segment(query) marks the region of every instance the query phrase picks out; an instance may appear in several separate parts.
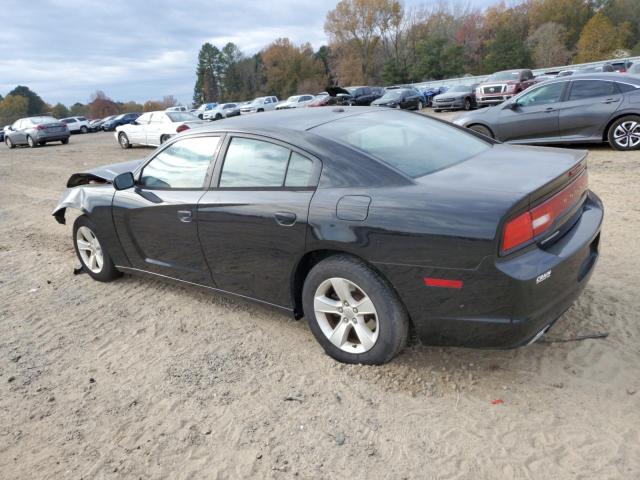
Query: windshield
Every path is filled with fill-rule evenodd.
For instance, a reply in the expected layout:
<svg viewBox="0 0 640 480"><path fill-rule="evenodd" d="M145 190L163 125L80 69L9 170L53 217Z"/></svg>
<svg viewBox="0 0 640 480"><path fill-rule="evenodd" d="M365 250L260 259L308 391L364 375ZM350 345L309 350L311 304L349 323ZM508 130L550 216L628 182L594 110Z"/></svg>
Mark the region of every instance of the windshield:
<svg viewBox="0 0 640 480"><path fill-rule="evenodd" d="M366 153L414 178L420 177L468 159L490 148L490 144L470 134L448 125L421 115L413 115L391 109L386 112L371 112L347 117L315 127L312 131L331 140L346 144Z"/></svg>
<svg viewBox="0 0 640 480"><path fill-rule="evenodd" d="M495 73L489 77L486 81L487 82L507 80L518 80L519 78L520 72L517 71L513 72L506 71L504 72L499 72Z"/></svg>
<svg viewBox="0 0 640 480"><path fill-rule="evenodd" d="M290 96L287 100L287 102L297 102L297 101L299 98L299 96Z"/></svg>
<svg viewBox="0 0 640 480"><path fill-rule="evenodd" d="M385 93L381 98L381 100L391 100L401 98L403 93L405 92L405 90L395 89L394 90L390 90Z"/></svg>
<svg viewBox="0 0 640 480"><path fill-rule="evenodd" d="M186 112L165 112L167 116L171 119L172 122L177 122L192 121L196 118L193 114Z"/></svg>
<svg viewBox="0 0 640 480"><path fill-rule="evenodd" d="M253 104L261 104L263 101L265 97L259 97L255 99L250 103Z"/></svg>
<svg viewBox="0 0 640 480"><path fill-rule="evenodd" d="M448 90L448 92L466 92L471 91L471 87L467 85L456 85Z"/></svg>
<svg viewBox="0 0 640 480"><path fill-rule="evenodd" d="M43 124L56 123L59 121L58 120L52 117L48 116L42 116L40 117L34 117L30 118L30 121L34 124Z"/></svg>

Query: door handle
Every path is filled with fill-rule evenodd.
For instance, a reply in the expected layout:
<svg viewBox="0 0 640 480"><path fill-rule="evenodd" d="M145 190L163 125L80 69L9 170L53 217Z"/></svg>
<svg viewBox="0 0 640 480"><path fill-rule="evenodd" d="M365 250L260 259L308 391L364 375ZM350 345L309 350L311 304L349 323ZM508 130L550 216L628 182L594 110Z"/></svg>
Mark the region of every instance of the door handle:
<svg viewBox="0 0 640 480"><path fill-rule="evenodd" d="M551 107L547 107L545 110L545 112L552 112L556 111L556 108Z"/></svg>
<svg viewBox="0 0 640 480"><path fill-rule="evenodd" d="M613 103L619 101L619 99L617 98L608 98L603 101L600 103L607 104Z"/></svg>
<svg viewBox="0 0 640 480"><path fill-rule="evenodd" d="M295 224L297 217L295 213L289 212L278 212L273 215L277 223L282 226L291 226Z"/></svg>
<svg viewBox="0 0 640 480"><path fill-rule="evenodd" d="M188 223L192 221L193 215L191 210L180 210L176 212L179 220L184 223Z"/></svg>

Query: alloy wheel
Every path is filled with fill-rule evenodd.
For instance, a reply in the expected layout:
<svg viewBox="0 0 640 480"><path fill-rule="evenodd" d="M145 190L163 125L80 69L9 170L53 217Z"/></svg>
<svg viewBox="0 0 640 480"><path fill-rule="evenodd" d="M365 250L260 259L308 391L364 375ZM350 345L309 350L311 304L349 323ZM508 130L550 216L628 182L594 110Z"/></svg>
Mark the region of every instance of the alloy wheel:
<svg viewBox="0 0 640 480"><path fill-rule="evenodd" d="M626 121L617 126L614 131L613 137L616 144L625 149L629 149L637 147L640 143L640 123L629 120L631 121Z"/></svg>
<svg viewBox="0 0 640 480"><path fill-rule="evenodd" d="M92 272L97 274L101 272L104 262L104 258L101 245L92 230L85 226L81 226L77 231L76 236L76 245L81 258L85 266Z"/></svg>
<svg viewBox="0 0 640 480"><path fill-rule="evenodd" d="M337 347L343 351L350 353L363 353L369 351L375 344L378 338L379 330L378 316L375 306L364 290L349 280L343 278L335 277L323 281L318 287L314 296L314 309L317 322L324 335Z"/></svg>
<svg viewBox="0 0 640 480"><path fill-rule="evenodd" d="M120 144L122 148L128 148L129 146L129 141L127 135L123 133L122 132L119 136Z"/></svg>

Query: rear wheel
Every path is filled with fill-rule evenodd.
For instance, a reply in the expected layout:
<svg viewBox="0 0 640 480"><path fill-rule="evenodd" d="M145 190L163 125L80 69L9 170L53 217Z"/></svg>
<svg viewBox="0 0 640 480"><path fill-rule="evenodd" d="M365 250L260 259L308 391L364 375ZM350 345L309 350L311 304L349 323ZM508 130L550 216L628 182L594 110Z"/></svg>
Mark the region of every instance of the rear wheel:
<svg viewBox="0 0 640 480"><path fill-rule="evenodd" d="M419 111L422 110L423 106L423 103L420 101L419 101L417 106L417 110Z"/></svg>
<svg viewBox="0 0 640 480"><path fill-rule="evenodd" d="M495 138L494 137L491 131L486 127L482 125L475 124L468 127L471 130L491 138Z"/></svg>
<svg viewBox="0 0 640 480"><path fill-rule="evenodd" d="M104 246L100 241L96 233L96 229L90 220L84 214L75 220L73 230L74 247L77 255L82 264L83 269L94 279L105 283L121 276L121 272L117 270Z"/></svg>
<svg viewBox="0 0 640 480"><path fill-rule="evenodd" d="M9 149L13 149L15 148L15 144L13 143L9 137L6 137L5 139L5 143Z"/></svg>
<svg viewBox="0 0 640 480"><path fill-rule="evenodd" d="M86 126L82 126L80 130L81 133L84 134L88 133L88 128Z"/></svg>
<svg viewBox="0 0 640 480"><path fill-rule="evenodd" d="M124 132L120 132L118 136L118 140L120 145L123 149L127 149L132 147L127 136Z"/></svg>
<svg viewBox="0 0 640 480"><path fill-rule="evenodd" d="M38 144L31 136L27 136L27 142L29 147L31 148L35 148L39 145Z"/></svg>
<svg viewBox="0 0 640 480"><path fill-rule="evenodd" d="M169 135L162 135L160 138L160 143L162 144L166 142L169 138Z"/></svg>
<svg viewBox="0 0 640 480"><path fill-rule="evenodd" d="M310 329L327 354L337 360L345 363L382 364L388 362L402 350L407 342L409 318L404 306L393 290L377 273L361 260L345 255L337 255L324 260L312 268L305 281L303 291L303 305Z"/></svg>
<svg viewBox="0 0 640 480"><path fill-rule="evenodd" d="M64 146L65 145L69 143L69 139L67 137L66 139L62 139L61 142Z"/></svg>
<svg viewBox="0 0 640 480"><path fill-rule="evenodd" d="M471 101L469 98L465 98L464 103L464 110L468 111L471 110L472 104L471 106Z"/></svg>
<svg viewBox="0 0 640 480"><path fill-rule="evenodd" d="M640 149L640 116L629 115L620 118L613 122L608 131L607 137L610 145L616 150L624 151Z"/></svg>
<svg viewBox="0 0 640 480"><path fill-rule="evenodd" d="M217 113L215 117L215 120L221 120L223 118L221 114L219 113Z"/></svg>

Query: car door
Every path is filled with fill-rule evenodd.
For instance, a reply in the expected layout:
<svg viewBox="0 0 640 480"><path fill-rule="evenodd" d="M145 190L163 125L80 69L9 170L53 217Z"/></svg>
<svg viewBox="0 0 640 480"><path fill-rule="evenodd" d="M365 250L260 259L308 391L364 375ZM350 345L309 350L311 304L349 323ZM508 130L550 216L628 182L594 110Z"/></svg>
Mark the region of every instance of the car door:
<svg viewBox="0 0 640 480"><path fill-rule="evenodd" d="M498 140L525 143L530 140L537 140L557 137L558 125L558 106L561 102L563 93L568 82L556 82L547 84L528 90L516 99L495 108L500 108L497 123L491 127Z"/></svg>
<svg viewBox="0 0 640 480"><path fill-rule="evenodd" d="M160 139L162 135L170 130L169 124L171 123L169 116L163 112L154 112L151 117L149 122L145 129L146 137L146 144L152 146L157 146L161 144Z"/></svg>
<svg viewBox="0 0 640 480"><path fill-rule="evenodd" d="M24 120L20 119L13 123L10 128L11 130L7 133L12 142L17 145L26 143L26 138L25 127L29 121L25 119Z"/></svg>
<svg viewBox="0 0 640 480"><path fill-rule="evenodd" d="M146 132L149 126L153 112L149 112L142 115L135 120L134 123L125 123L121 128L128 136L130 143L145 145L147 144Z"/></svg>
<svg viewBox="0 0 640 480"><path fill-rule="evenodd" d="M212 187L200 200L198 206L198 230L203 250L217 287L227 291L283 306L291 306L290 289L290 277L297 260L304 254L309 205L318 181L321 165L319 161L293 147L264 137L238 134L226 136L224 161L218 161Z"/></svg>
<svg viewBox="0 0 640 480"><path fill-rule="evenodd" d="M559 110L559 127L560 135L572 139L591 139L595 138L602 139L604 129L612 115L618 108L622 100L622 96L615 82L606 80L590 80L574 79L571 84L567 99Z"/></svg>
<svg viewBox="0 0 640 480"><path fill-rule="evenodd" d="M136 184L133 188L116 192L113 201L113 219L119 239L133 268L203 285L213 285L210 272L204 258L198 237L196 204L205 192L205 186L209 184L214 163L221 141L221 136L200 135L181 139L172 142L155 154L136 175Z"/></svg>

